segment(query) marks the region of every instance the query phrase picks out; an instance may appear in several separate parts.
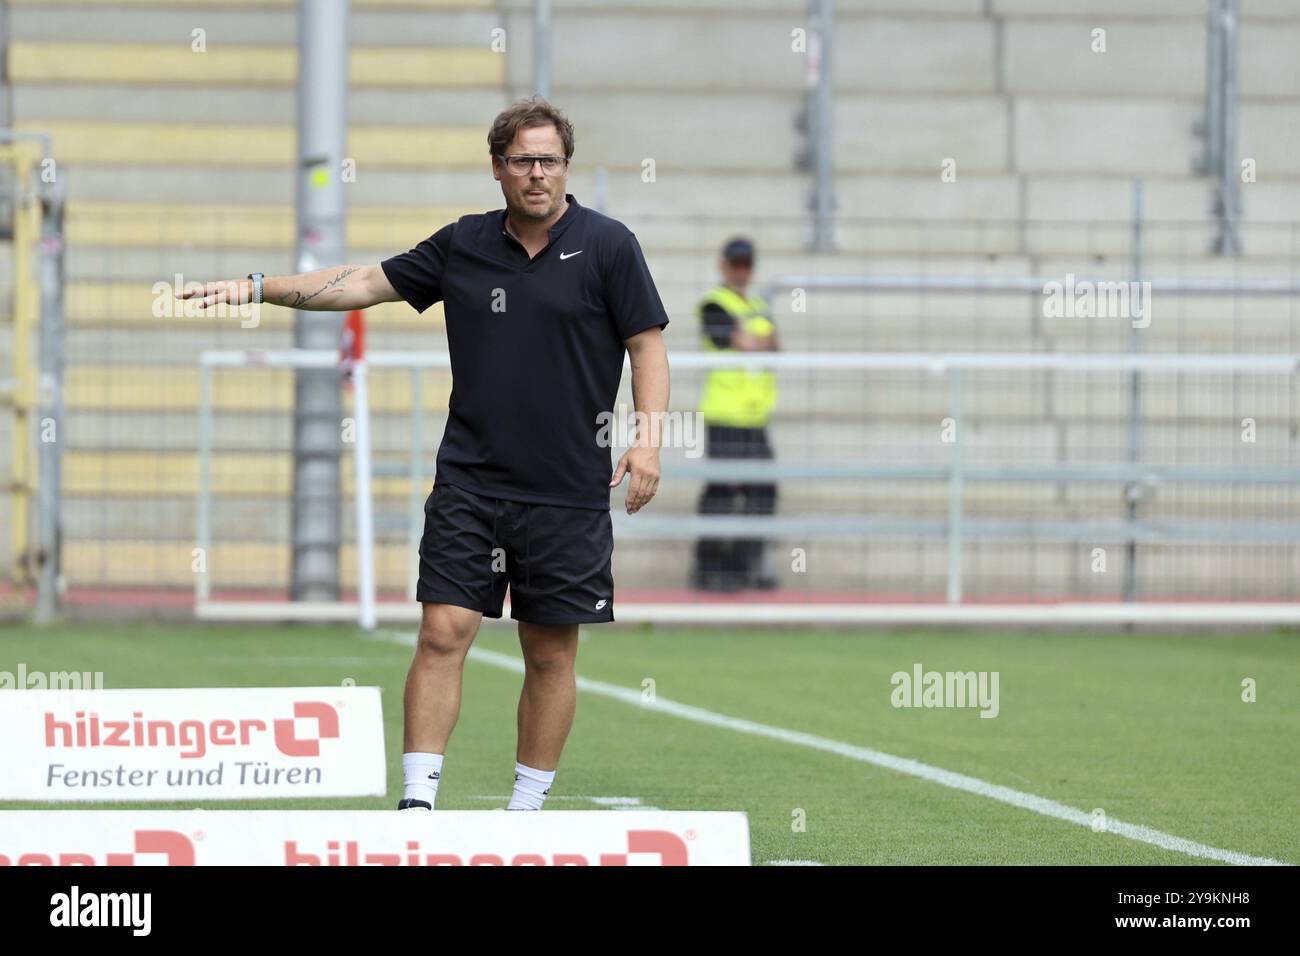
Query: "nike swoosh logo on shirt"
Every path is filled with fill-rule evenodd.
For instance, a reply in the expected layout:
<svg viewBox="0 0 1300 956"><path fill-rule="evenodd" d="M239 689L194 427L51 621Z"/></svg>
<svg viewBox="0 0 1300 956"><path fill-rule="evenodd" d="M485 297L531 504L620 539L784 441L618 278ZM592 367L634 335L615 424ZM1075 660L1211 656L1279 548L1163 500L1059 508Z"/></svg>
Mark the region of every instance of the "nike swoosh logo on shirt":
<svg viewBox="0 0 1300 956"><path fill-rule="evenodd" d="M579 251L567 254L561 253L559 257L562 260L566 259L573 256L580 254L583 250L579 250Z"/></svg>

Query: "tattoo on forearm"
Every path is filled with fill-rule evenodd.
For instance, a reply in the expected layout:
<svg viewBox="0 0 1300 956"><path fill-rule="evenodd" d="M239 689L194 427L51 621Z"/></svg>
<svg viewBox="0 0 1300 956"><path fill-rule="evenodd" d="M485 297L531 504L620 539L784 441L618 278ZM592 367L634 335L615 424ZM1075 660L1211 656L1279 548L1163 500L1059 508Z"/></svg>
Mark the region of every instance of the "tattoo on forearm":
<svg viewBox="0 0 1300 956"><path fill-rule="evenodd" d="M305 296L296 291L287 296L278 304L292 308L300 308L324 292L337 287L349 276L360 270L356 267L350 267L340 271L338 275L313 293Z"/></svg>

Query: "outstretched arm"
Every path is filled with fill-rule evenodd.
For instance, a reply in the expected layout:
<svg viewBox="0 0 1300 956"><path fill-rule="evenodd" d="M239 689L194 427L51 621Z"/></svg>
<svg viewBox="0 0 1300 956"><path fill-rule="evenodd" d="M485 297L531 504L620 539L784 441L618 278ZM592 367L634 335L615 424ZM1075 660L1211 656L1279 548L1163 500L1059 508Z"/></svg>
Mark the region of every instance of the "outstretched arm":
<svg viewBox="0 0 1300 956"><path fill-rule="evenodd" d="M344 311L367 308L380 302L397 301L401 299L379 265L364 266L344 265L288 276L267 276L263 281L263 302L297 309L319 311ZM196 299L201 309L223 302L236 305L252 302L252 281L248 279L212 281L180 292L177 299Z"/></svg>

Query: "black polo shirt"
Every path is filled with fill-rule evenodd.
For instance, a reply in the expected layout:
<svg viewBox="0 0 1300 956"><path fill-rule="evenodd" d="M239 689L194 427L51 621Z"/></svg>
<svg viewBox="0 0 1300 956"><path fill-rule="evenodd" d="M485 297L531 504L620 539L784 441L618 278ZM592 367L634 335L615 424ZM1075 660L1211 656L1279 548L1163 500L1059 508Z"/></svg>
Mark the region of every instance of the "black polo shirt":
<svg viewBox="0 0 1300 956"><path fill-rule="evenodd" d="M531 260L523 246L505 231L505 209L465 216L445 226L410 251L380 263L392 287L419 313L443 300L453 380L448 420L438 455L436 479L482 495L518 501L608 510L611 450L598 444L599 413L612 411L622 373L626 339L649 328L667 326L668 318L634 234L623 223L581 206L567 194L568 208L549 231L549 244Z"/></svg>

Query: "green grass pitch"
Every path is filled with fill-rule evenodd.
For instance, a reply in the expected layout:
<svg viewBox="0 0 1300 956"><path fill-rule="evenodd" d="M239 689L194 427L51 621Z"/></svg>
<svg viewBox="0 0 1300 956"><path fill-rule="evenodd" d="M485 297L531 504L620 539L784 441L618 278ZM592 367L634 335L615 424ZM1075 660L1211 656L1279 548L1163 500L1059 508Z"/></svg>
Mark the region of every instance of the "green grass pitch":
<svg viewBox="0 0 1300 956"><path fill-rule="evenodd" d="M1225 634L776 630L767 628L637 629L584 627L578 674L640 693L649 678L658 697L721 714L882 751L1135 824L1226 850L1300 864L1300 636L1290 632ZM580 690L577 714L547 809L595 809L623 796L660 809L743 809L750 819L754 862L809 861L827 864L1201 864L1210 862L822 751L697 722ZM0 627L0 671L103 671L106 687L334 685L349 679L383 688L390 794L381 798L205 803L210 808L391 809L401 793L402 687L411 650L398 631L365 638L351 627L66 624L47 631L21 626ZM448 751L438 809L493 809L511 789L519 673L472 658L467 662L461 717ZM975 709L913 709L892 707L890 676L920 663L927 670L999 672L999 716L984 720ZM475 646L518 656L514 628L484 624ZM1241 700L1246 677L1256 681L1257 701ZM8 801L0 809L52 806Z"/></svg>

